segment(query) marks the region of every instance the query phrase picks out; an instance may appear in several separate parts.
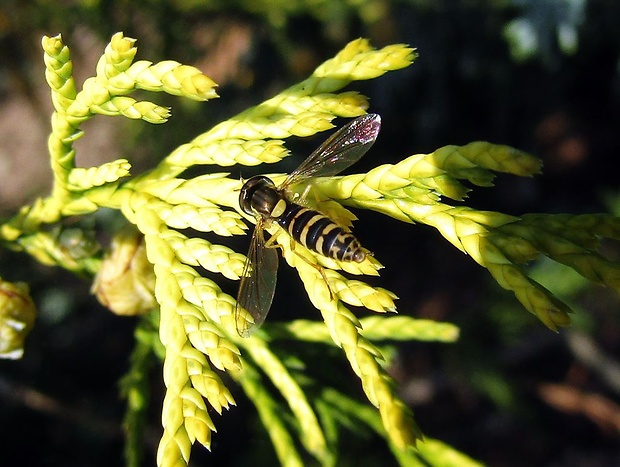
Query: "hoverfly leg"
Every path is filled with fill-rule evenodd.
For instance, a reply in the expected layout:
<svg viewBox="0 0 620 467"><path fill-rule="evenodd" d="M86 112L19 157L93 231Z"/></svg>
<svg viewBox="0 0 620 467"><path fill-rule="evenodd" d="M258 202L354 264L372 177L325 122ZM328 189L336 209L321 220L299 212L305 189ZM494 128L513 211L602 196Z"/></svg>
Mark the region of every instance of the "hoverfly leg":
<svg viewBox="0 0 620 467"><path fill-rule="evenodd" d="M289 248L295 255L317 270L321 275L328 289L330 296L330 301L334 300L335 295L333 292L326 274L325 273L324 268L317 264L312 262L305 257L297 251L295 251L296 242L291 239ZM284 249L282 245L275 243L276 237L281 233L280 229L265 242L265 248L276 248L281 250L284 255Z"/></svg>
<svg viewBox="0 0 620 467"><path fill-rule="evenodd" d="M295 193L297 192L292 192L287 189L286 188L286 192L291 200L295 203L303 206L307 206L306 200L309 194L312 189L312 185L308 184L304 189L301 194ZM314 198L318 203L318 198L315 193Z"/></svg>
<svg viewBox="0 0 620 467"><path fill-rule="evenodd" d="M276 240L278 236L281 232L282 231L278 230L272 235L271 235L269 239L264 244L265 248L279 249L284 253L283 247L281 245L277 244L275 240Z"/></svg>
<svg viewBox="0 0 620 467"><path fill-rule="evenodd" d="M330 284L326 274L324 268L320 266L315 264L314 266L318 271L321 275L328 289L330 296L330 301L333 301L335 298L334 292L333 292Z"/></svg>
<svg viewBox="0 0 620 467"><path fill-rule="evenodd" d="M304 190L300 196L299 199L299 203L303 205L312 187L310 184L304 189ZM317 198L316 193L317 192L314 192L315 198Z"/></svg>
<svg viewBox="0 0 620 467"><path fill-rule="evenodd" d="M328 279L326 274L324 268L317 264L312 262L302 255L294 250L294 242L291 242L291 251L308 264L318 271L325 283L329 292L330 297L330 301L333 301L335 297Z"/></svg>

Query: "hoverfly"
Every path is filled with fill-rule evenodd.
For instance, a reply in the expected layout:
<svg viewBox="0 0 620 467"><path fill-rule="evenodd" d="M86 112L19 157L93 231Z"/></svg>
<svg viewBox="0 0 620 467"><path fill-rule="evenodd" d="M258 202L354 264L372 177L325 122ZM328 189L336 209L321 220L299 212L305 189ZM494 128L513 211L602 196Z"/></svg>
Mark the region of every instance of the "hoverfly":
<svg viewBox="0 0 620 467"><path fill-rule="evenodd" d="M270 308L275 291L278 261L276 246L266 244L264 231L274 221L287 232L293 240L313 251L327 257L344 261L362 262L368 253L354 236L324 214L291 201L290 186L313 177L334 176L359 160L375 142L380 128L380 116L376 114L367 114L350 122L332 135L277 187L272 180L264 176L255 176L245 182L240 192L239 203L243 212L256 218L256 224L241 278L235 311L236 326L240 336L247 337L263 323ZM241 317L241 309L245 309L251 315L253 322Z"/></svg>

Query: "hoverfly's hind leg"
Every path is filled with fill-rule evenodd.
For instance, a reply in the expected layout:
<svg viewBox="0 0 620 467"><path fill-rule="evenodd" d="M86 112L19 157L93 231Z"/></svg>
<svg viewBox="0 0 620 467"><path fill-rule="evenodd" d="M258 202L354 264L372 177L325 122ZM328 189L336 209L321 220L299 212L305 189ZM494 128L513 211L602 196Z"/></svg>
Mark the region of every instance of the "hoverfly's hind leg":
<svg viewBox="0 0 620 467"><path fill-rule="evenodd" d="M319 265L318 264L310 263L321 275L328 289L330 296L330 301L332 301L335 299L335 295L325 272L325 269Z"/></svg>
<svg viewBox="0 0 620 467"><path fill-rule="evenodd" d="M298 257L317 270L321 275L328 289L330 296L330 301L334 300L335 296L325 272L324 268L319 265L308 260L308 259L298 252L295 249L296 242L291 239L290 244L290 250ZM280 249L284 256L284 248L275 241L278 236L282 231L278 230L265 242L264 246L267 248L271 248Z"/></svg>
<svg viewBox="0 0 620 467"><path fill-rule="evenodd" d="M295 251L295 242L291 240L291 244L290 245L291 251L308 264L317 270L321 275L328 289L330 296L330 301L334 301L335 295L332 289L329 281L325 272L324 268L317 264L310 261L305 257L301 254Z"/></svg>

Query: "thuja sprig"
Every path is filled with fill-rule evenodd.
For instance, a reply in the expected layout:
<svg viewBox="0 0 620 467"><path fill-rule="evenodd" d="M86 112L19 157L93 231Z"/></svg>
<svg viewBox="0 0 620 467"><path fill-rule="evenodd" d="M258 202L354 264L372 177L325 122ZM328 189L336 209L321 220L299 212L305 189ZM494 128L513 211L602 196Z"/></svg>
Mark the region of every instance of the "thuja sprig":
<svg viewBox="0 0 620 467"><path fill-rule="evenodd" d="M308 404L302 404L303 392L287 374L284 365L273 358L266 361L267 354L258 343L242 342L231 333L231 303L218 288L187 267L198 263L210 270L197 256L210 259L210 254L196 255L187 248L177 249L180 234L171 232L170 227L190 227L200 231L215 230L218 224L229 224L225 234L239 234L238 219L217 206L238 208L237 195L240 185L231 186L225 175L212 174L188 180L176 178L179 173L192 165L203 164L231 165L235 163L254 165L264 162L275 162L288 154L280 138L309 135L331 127L330 121L335 115L353 116L362 114L367 105L366 97L351 92L333 93L356 79L368 79L408 64L413 57L411 49L396 45L375 52L366 41L360 40L352 43L333 59L324 64L307 80L282 92L277 96L222 123L173 152L153 172L136 178L125 185L147 196L135 197L125 214L145 233L149 259L154 263L157 280L155 293L161 308L160 335L163 341L181 349L180 356L187 353L184 349L195 345L187 336L174 345L167 336L172 334L177 339L191 334L187 328L184 333L177 328L203 308L203 319L223 326L223 333L217 337L223 342L235 342L245 349L246 356L269 377L288 402L293 416L299 421L302 444L319 459L324 457L324 442L313 411ZM421 436L403 403L396 398L389 378L377 361L380 353L359 335L354 343L345 335L351 331L345 326L345 333L331 333L338 344L343 346L375 405L379 406L390 433L401 448L411 445ZM360 282L349 281L333 272L331 281L338 296L355 305L365 305L377 311L394 310L394 295L382 289L374 289ZM162 464L179 456L187 460L189 443L198 438L190 433L182 420L167 412L171 402L164 404L164 435L158 456ZM185 400L182 395L188 383L182 379L176 382L165 376L169 400ZM166 354L165 374L185 374L188 361ZM376 274L378 263L370 259L362 265L346 265L349 272ZM201 222L198 209L210 209L220 222L208 227ZM230 270L233 258L229 252L224 252L219 263ZM169 360L174 360L179 367L174 371L166 372ZM168 297L174 279L179 291ZM179 281L180 275L191 278L189 284ZM229 277L237 278L241 271L237 268ZM175 213L184 215L180 221L174 221ZM208 447L209 437L198 439ZM219 295L222 304L218 305L212 300ZM330 302L326 295L318 301ZM190 239L179 242L186 245Z"/></svg>
<svg viewBox="0 0 620 467"><path fill-rule="evenodd" d="M354 372L361 380L363 389L369 401L379 409L385 429L393 443L402 450L415 445L417 439L422 439L421 432L413 420L412 413L393 391L393 381L381 364L383 357L380 351L368 340L360 334L361 325L353 313L344 305L341 295L330 297L330 289L317 268L308 263L307 259L302 259L299 255L288 250L284 255L290 265L296 268L303 282L309 297L315 307L320 311L331 338L337 346L342 348ZM377 295L383 295L383 300L389 304L383 311L395 311L392 300L393 294L381 289L373 289Z"/></svg>
<svg viewBox="0 0 620 467"><path fill-rule="evenodd" d="M5 281L0 277L0 358L9 359L18 359L22 357L24 350L24 340L28 333L34 325L36 314L35 304L31 297L28 285L22 282L14 283Z"/></svg>
<svg viewBox="0 0 620 467"><path fill-rule="evenodd" d="M289 403L293 415L300 423L303 445L318 458L323 458L324 444L312 410L307 404L301 404L303 393L292 379L286 377L285 366L272 358L266 365L265 352L257 353L261 346L256 343L242 342L231 333L231 308L221 292L181 263L195 264L194 259L175 252L176 261L164 252L174 246L168 240L179 236L170 234L172 209L161 206L167 204L188 215L182 225L205 231L195 214L197 208L217 209L222 206L238 209L237 195L240 185L231 186L229 179L217 174L186 180L175 178L178 173L194 164L209 164L230 165L236 163L255 165L262 162L274 162L287 155L282 142L272 138L285 138L292 135L305 136L330 127L329 121L337 114L345 116L361 115L367 105L365 97L349 92L333 94L354 79L371 78L408 64L413 56L411 50L401 46L393 46L378 51L372 50L366 41L355 41L337 56L320 67L311 78L217 126L174 152L151 173L133 180L125 186L150 196L137 198L126 214L145 233L149 257L154 264L157 278L156 293L162 312L160 334L163 341L168 342L166 336L173 333L177 339L185 334L163 325L169 321L180 324L188 319L179 320L178 314L190 315L197 310L184 312L189 304L202 308L206 317L223 326L222 342L234 341L245 349L246 356L265 372ZM395 397L387 376L375 359L380 354L365 343L351 347L347 341L346 349L356 365L363 359L372 359L375 363L366 362L359 374L372 376L362 380L365 387L378 386L369 392L386 416L386 422L391 424L389 431L403 448L412 444L419 435L417 429L403 436L413 424L404 405ZM336 293L357 305L364 304L379 311L394 310L393 294L361 284L333 278ZM160 461L181 456L186 459L187 447L194 437L183 434L182 423L176 422L167 427L167 420L177 420L164 413L165 436L160 447ZM191 276L190 287L178 284L180 290L166 307L170 284L182 274ZM183 386L167 379L168 392L172 400L182 397ZM354 266L359 272L376 273L376 264L370 259L362 266ZM226 233L237 233L236 216L231 218L233 230ZM185 339L172 347L186 348L189 340ZM213 302L214 296L222 296L222 306ZM221 264L230 266L230 258L223 257ZM183 373L183 360L176 359ZM226 221L225 210L218 219ZM203 297L205 290L209 290L208 298ZM159 283L165 284L159 293ZM342 340L343 336L332 334Z"/></svg>
<svg viewBox="0 0 620 467"><path fill-rule="evenodd" d="M360 116L368 109L367 97L342 89L355 80L371 79L409 65L415 58L414 50L399 44L376 50L364 39L353 41L334 57L318 67L308 79L210 129L174 151L151 171L131 177L129 161L121 159L93 168L76 168L73 142L83 135L79 125L96 115L119 116L164 124L170 111L148 101L137 101L128 95L136 90L159 91L203 101L216 97L213 81L194 68L171 61L155 63L135 60L135 40L114 34L97 66L96 73L78 90L73 79L69 50L59 36L43 39L47 77L55 109L49 148L55 183L51 196L33 202L0 228L0 238L45 262L80 272L96 270L100 259L93 253L74 261L72 250L40 227L70 216L90 213L102 207L119 209L139 233L117 235L118 258L129 269L150 263L155 280L135 281L143 291L153 291L159 311L158 328L141 328L140 342L125 389L137 397L126 426L137 426L144 399L140 368L155 332L163 346L163 377L166 387L162 411L163 433L157 456L159 466L187 465L195 441L209 448L216 423L211 417L236 404L220 372L230 373L256 405L282 463L301 466L303 457L294 440L324 465L335 463L339 423L324 410L335 400L303 391L309 380L288 363L290 355L269 344L292 338L309 345L317 341L342 350L371 404L378 408L381 424L361 410L359 419L387 438L402 463L411 461L411 449L422 437L411 412L398 397L377 341L408 339L454 342L458 332L452 325L394 316L396 294L361 281L362 275L377 275L382 264L370 255L361 263L338 262L313 253L280 234L276 239L288 264L297 271L313 305L319 310L323 323L298 321L278 326L266 325L248 340L235 333L235 299L223 292L217 281L202 274L202 270L237 281L243 272L244 256L212 239L247 232L238 202L241 181L218 171L186 179L180 175L195 165L229 166L274 163L289 155L283 140L291 136L307 136L333 127L333 118ZM442 198L463 201L471 186L492 186L494 170L528 177L541 170L538 159L511 148L478 142L463 146L447 146L429 154L414 155L396 164L380 166L364 174L313 180L309 202L347 228L356 217L341 204L377 211L408 223L417 222L434 226L445 238L491 272L494 278L551 328L568 324L568 308L540 285L528 277L522 265L543 254L572 267L589 278L618 287L618 266L596 254L598 236L619 237L618 221L602 215L582 218L538 216L515 217L447 204ZM118 288L104 289L111 309L144 312L153 302L113 304ZM381 314L359 320L347 306L363 307ZM110 274L127 283L128 274ZM294 188L300 194L308 187L301 184ZM428 454L439 462L442 453ZM112 253L102 263L115 262ZM343 404L353 398L338 396ZM358 276L354 280L338 271ZM282 176L271 177L277 184Z"/></svg>
<svg viewBox="0 0 620 467"><path fill-rule="evenodd" d="M97 66L97 74L84 82L83 89L78 92L72 74L73 67L69 50L60 36L44 37L42 43L46 68L46 78L50 88L55 111L51 118L52 129L48 142L48 146L54 178L53 192L50 196L40 200L25 208L9 222L3 225L0 231L1 238L11 241L17 240L25 234L37 231L41 224L57 222L64 217L92 212L101 207L119 208L121 199L114 196L120 180L129 175L130 164L124 159L110 162L96 168L87 169L75 167L75 151L72 144L84 135L79 125L96 115L120 115L153 123L165 123L170 110L148 101L139 102L127 96L138 89L157 90L202 101L216 97L215 83L195 68L172 61L166 61L155 64L145 61L132 63L137 50L134 46L135 40L118 33L113 36Z"/></svg>
<svg viewBox="0 0 620 467"><path fill-rule="evenodd" d="M336 424L336 419L345 419L353 426L357 427L364 426L385 438L397 462L402 466L433 465L456 465L466 467L480 467L482 464L438 440L426 437L423 443L419 443L418 449L414 450L403 451L393 444L385 432L384 426L376 411L370 407L352 399L345 394L332 388L324 388L319 397L319 409L325 424L329 424L329 420Z"/></svg>
<svg viewBox="0 0 620 467"><path fill-rule="evenodd" d="M523 266L543 255L569 266L588 279L619 289L620 265L601 256L597 251L600 238L620 239L620 219L610 215L563 215L529 214L519 218L497 212L479 211L466 206L453 206L440 201L445 197L461 202L470 190L459 180L465 180L474 185L485 187L493 185L494 171L529 177L540 171L540 161L532 156L509 147L476 141L465 146L446 146L432 153L414 155L394 165L386 164L364 174L341 177L331 181L318 180L314 188L324 196L349 205L375 210L405 222L419 222L435 227L447 240L487 269L500 286L513 292L526 309L537 316L543 323L553 330L570 323L570 308L544 287L528 276Z"/></svg>

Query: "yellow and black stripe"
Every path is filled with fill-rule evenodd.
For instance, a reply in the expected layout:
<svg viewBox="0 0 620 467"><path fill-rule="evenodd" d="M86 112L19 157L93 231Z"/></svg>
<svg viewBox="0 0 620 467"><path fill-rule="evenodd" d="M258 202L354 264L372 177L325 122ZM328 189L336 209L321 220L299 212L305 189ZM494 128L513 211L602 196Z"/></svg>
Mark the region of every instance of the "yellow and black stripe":
<svg viewBox="0 0 620 467"><path fill-rule="evenodd" d="M287 205L283 212L277 219L278 224L288 231L292 238L311 250L331 258L346 261L362 262L366 256L365 250L361 246L358 240L350 233L345 231L329 218L319 212L287 201Z"/></svg>
<svg viewBox="0 0 620 467"><path fill-rule="evenodd" d="M247 181L242 188L240 196L240 205L244 212L251 215L257 214L270 221L275 221L288 232L293 239L313 251L330 258L345 261L362 262L365 258L367 253L353 234L346 231L324 214L289 201L282 192L278 190L269 178L262 176L256 176Z"/></svg>

